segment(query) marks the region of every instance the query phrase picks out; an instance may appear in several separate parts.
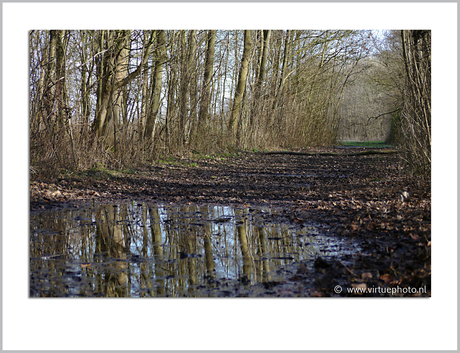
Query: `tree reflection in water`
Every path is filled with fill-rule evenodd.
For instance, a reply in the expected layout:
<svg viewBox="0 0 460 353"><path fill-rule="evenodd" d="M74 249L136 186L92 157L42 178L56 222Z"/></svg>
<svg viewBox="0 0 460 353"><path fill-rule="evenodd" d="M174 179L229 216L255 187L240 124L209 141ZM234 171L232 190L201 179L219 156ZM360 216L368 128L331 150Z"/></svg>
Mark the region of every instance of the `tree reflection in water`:
<svg viewBox="0 0 460 353"><path fill-rule="evenodd" d="M318 255L331 256L355 252L356 248L350 247L346 241L321 235L314 224L305 224L301 227L277 221L278 210L267 208L232 208L228 206L169 206L144 203L128 203L113 205L99 205L84 209L68 209L31 215L30 232L30 296L169 297L214 296L213 288L230 281L244 285L270 281L279 274L276 270L291 263L311 259Z"/></svg>

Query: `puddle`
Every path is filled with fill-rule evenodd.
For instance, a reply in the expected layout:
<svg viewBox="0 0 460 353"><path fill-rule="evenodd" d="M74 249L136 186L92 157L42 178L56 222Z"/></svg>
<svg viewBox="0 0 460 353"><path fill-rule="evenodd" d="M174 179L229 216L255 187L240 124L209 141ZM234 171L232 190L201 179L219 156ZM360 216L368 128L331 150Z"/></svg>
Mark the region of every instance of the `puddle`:
<svg viewBox="0 0 460 353"><path fill-rule="evenodd" d="M112 205L96 205L87 209L70 209L30 215L30 297L52 296L155 297L177 297L214 296L213 288L227 286L229 290L237 284L243 286L283 279L283 268L302 261L312 266L316 257L345 260L361 249L349 239L343 239L322 235L314 223L305 223L301 226L281 222L281 210L266 208L234 208L227 206L171 206L143 203L129 203Z"/></svg>

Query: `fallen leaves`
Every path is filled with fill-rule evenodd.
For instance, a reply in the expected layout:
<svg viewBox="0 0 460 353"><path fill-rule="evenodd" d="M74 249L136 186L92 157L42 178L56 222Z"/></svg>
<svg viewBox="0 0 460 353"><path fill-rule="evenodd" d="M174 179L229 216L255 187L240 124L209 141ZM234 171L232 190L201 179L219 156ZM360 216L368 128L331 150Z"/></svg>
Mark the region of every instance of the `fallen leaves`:
<svg viewBox="0 0 460 353"><path fill-rule="evenodd" d="M430 273L431 259L431 183L414 176L406 175L400 172L399 157L395 155L340 156L263 155L247 153L242 157L214 160L197 160L197 166L178 168L162 164L130 175L119 174L116 178L107 178L93 174L82 177L72 177L54 180L37 180L38 174L31 175L30 190L31 209L41 207L45 204L93 200L113 200L130 199L170 203L192 204L239 204L245 207L261 205L277 206L287 211L282 214L292 227L302 227L308 222L313 221L323 226L324 233L335 236L352 237L363 240L363 255L349 260L354 263L346 266L334 265L329 258L315 260L315 275L333 276L320 281L322 287L308 293L320 296L327 296L327 286L335 277L350 283L364 282L368 285L388 285L408 276L417 269L424 268L425 273ZM300 265L297 274L298 278L308 277ZM422 281L430 281L429 275L423 273Z"/></svg>
<svg viewBox="0 0 460 353"><path fill-rule="evenodd" d="M414 240L419 240L420 238L417 234L411 233L408 235Z"/></svg>
<svg viewBox="0 0 460 353"><path fill-rule="evenodd" d="M361 274L361 278L364 279L369 279L373 278L372 273L370 272L365 272Z"/></svg>
<svg viewBox="0 0 460 353"><path fill-rule="evenodd" d="M387 273L382 275L378 278L381 280L385 283L390 283L393 279L393 278L389 273L388 275Z"/></svg>

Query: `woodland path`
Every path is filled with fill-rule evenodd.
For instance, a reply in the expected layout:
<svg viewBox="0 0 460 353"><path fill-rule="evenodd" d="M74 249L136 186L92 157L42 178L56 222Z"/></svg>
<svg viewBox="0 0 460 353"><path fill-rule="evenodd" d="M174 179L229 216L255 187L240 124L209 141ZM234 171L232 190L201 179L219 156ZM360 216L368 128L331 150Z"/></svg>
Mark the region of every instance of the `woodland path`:
<svg viewBox="0 0 460 353"><path fill-rule="evenodd" d="M342 263L318 264L315 275L316 290L312 295L321 296L335 295L329 291L337 281L344 280L357 286L396 286L427 287L426 297L431 295L431 190L430 181L405 174L401 168L399 156L392 150L378 150L348 149L346 153L336 147L284 153L242 153L238 157L199 159L182 159L170 164L165 163L123 173L110 174L101 170L78 174L59 179L47 180L31 177L30 188L30 212L39 212L43 208L82 207L91 202L118 202L130 200L172 204L209 204L281 207L286 222L301 224L308 219L322 224L324 232L335 236L360 238L363 243L363 255L358 254L352 267L345 267ZM303 276L301 263L293 279L296 284L293 288L301 289L296 281Z"/></svg>

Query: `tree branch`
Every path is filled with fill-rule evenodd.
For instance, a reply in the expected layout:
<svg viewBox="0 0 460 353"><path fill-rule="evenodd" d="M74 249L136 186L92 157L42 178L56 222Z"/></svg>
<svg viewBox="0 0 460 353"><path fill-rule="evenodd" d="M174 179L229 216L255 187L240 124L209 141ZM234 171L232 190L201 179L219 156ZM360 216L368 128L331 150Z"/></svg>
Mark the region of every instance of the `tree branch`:
<svg viewBox="0 0 460 353"><path fill-rule="evenodd" d="M366 124L368 124L369 123L371 119L376 119L383 116L388 114L392 114L396 112L401 110L401 108L398 108L390 112L386 112L378 115L378 116L373 117L369 117Z"/></svg>
<svg viewBox="0 0 460 353"><path fill-rule="evenodd" d="M153 43L153 38L154 40L153 34L151 34L150 38L145 48L144 47L144 52L143 57L141 62L138 66L135 71L130 74L122 80L116 82L114 86L114 90L116 90L130 83L133 79L137 77L141 70L147 62L148 60L150 49Z"/></svg>

